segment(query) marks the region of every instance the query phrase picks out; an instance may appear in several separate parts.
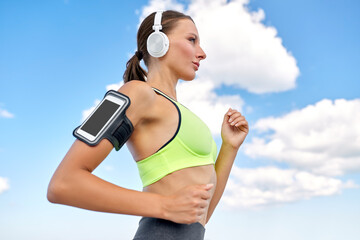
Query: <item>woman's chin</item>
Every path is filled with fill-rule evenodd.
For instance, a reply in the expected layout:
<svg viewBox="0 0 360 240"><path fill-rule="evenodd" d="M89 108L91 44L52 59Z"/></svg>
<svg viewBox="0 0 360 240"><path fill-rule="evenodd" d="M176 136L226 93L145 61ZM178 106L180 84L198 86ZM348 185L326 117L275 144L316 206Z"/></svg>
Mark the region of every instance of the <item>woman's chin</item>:
<svg viewBox="0 0 360 240"><path fill-rule="evenodd" d="M195 79L196 75L195 72L194 74L190 74L182 77L181 79L185 81L191 81Z"/></svg>

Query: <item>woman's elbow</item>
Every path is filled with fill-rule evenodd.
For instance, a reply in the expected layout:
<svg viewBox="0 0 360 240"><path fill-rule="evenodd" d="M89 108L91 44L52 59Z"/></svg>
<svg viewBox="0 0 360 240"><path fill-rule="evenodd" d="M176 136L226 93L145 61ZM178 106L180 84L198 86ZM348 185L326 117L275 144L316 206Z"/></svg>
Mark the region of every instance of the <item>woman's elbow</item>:
<svg viewBox="0 0 360 240"><path fill-rule="evenodd" d="M54 203L61 203L61 199L63 198L65 191L66 188L64 183L62 183L59 181L52 179L49 184L48 186L47 193L47 198L49 202Z"/></svg>

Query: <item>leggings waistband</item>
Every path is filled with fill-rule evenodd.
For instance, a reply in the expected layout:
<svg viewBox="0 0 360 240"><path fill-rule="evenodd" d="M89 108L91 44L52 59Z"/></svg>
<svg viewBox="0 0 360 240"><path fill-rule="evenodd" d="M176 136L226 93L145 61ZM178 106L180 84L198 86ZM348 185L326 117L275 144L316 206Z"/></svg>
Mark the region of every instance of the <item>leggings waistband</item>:
<svg viewBox="0 0 360 240"><path fill-rule="evenodd" d="M142 217L139 222L139 226L133 240L160 240L158 239L165 240L203 240L205 233L205 229L203 225L198 222L190 224L181 224L173 222L168 220L156 218L146 217Z"/></svg>

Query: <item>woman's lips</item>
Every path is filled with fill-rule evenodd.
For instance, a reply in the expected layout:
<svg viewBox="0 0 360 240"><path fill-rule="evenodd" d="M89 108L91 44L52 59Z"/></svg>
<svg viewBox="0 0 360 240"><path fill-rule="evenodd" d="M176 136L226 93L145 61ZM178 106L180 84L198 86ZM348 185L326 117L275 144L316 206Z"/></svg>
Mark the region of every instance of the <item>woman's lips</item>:
<svg viewBox="0 0 360 240"><path fill-rule="evenodd" d="M193 62L194 66L195 65L197 71L199 68L200 64L197 62Z"/></svg>

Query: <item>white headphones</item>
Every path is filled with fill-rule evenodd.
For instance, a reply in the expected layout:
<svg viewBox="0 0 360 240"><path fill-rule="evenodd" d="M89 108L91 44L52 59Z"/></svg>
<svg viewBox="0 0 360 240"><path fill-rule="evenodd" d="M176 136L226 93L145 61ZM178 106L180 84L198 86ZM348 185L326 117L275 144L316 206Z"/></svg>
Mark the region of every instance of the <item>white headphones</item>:
<svg viewBox="0 0 360 240"><path fill-rule="evenodd" d="M153 28L154 32L150 34L147 40L147 50L150 55L157 58L161 57L165 55L169 48L169 40L165 33L161 32L162 28L161 22L162 14L163 11L157 11L154 18L154 23Z"/></svg>

